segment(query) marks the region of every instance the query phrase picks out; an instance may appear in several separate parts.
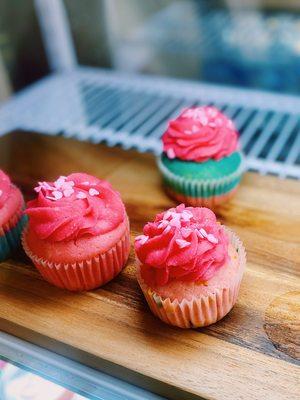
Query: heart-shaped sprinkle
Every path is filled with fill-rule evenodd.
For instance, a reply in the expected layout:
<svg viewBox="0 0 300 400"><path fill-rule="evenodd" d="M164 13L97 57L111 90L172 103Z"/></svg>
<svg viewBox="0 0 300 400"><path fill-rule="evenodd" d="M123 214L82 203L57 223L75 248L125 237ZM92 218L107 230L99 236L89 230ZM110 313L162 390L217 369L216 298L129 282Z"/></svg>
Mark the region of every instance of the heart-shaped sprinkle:
<svg viewBox="0 0 300 400"><path fill-rule="evenodd" d="M168 211L165 212L163 218L165 220L167 220L173 213L172 212L168 210Z"/></svg>
<svg viewBox="0 0 300 400"><path fill-rule="evenodd" d="M199 119L200 123L204 126L206 126L208 123L208 118L204 115L202 115Z"/></svg>
<svg viewBox="0 0 300 400"><path fill-rule="evenodd" d="M139 244L144 244L148 241L149 237L150 236L144 235L140 235L136 237L135 240L135 241L139 241L141 243Z"/></svg>
<svg viewBox="0 0 300 400"><path fill-rule="evenodd" d="M178 228L182 227L181 226L181 223L180 218L176 217L173 217L169 222L170 226L174 226Z"/></svg>
<svg viewBox="0 0 300 400"><path fill-rule="evenodd" d="M168 221L167 220L163 220L159 223L158 227L159 229L164 228L168 225Z"/></svg>
<svg viewBox="0 0 300 400"><path fill-rule="evenodd" d="M171 230L171 226L169 224L164 230L164 232L162 233L166 234Z"/></svg>
<svg viewBox="0 0 300 400"><path fill-rule="evenodd" d="M189 228L184 228L184 226L181 230L181 233L184 239L185 239L190 236L190 235L192 232L193 231Z"/></svg>
<svg viewBox="0 0 300 400"><path fill-rule="evenodd" d="M55 190L52 192L52 196L46 196L47 199L53 200L55 201L61 199L63 197L63 193L59 191Z"/></svg>
<svg viewBox="0 0 300 400"><path fill-rule="evenodd" d="M61 176L54 182L54 186L59 189L59 187L60 189L65 182L66 178L65 176Z"/></svg>
<svg viewBox="0 0 300 400"><path fill-rule="evenodd" d="M181 219L182 217L183 221L190 221L190 220L193 216L193 215L190 211L186 210L184 210L181 214Z"/></svg>
<svg viewBox="0 0 300 400"><path fill-rule="evenodd" d="M207 233L204 228L202 228L198 231L202 234L202 236L206 238L207 237Z"/></svg>
<svg viewBox="0 0 300 400"><path fill-rule="evenodd" d="M78 192L76 195L76 198L79 199L83 199L87 198L87 197L86 193L82 192Z"/></svg>
<svg viewBox="0 0 300 400"><path fill-rule="evenodd" d="M69 189L67 189L63 191L63 195L66 197L70 197L74 192L75 191L71 188Z"/></svg>
<svg viewBox="0 0 300 400"><path fill-rule="evenodd" d="M215 244L219 243L218 242L218 239L212 234L208 234L207 236L207 240L212 243Z"/></svg>
<svg viewBox="0 0 300 400"><path fill-rule="evenodd" d="M176 242L181 249L187 247L191 245L191 243L185 240L181 239L176 239Z"/></svg>
<svg viewBox="0 0 300 400"><path fill-rule="evenodd" d="M204 238L204 237L198 229L196 231L197 236L202 239Z"/></svg>
<svg viewBox="0 0 300 400"><path fill-rule="evenodd" d="M100 194L101 193L97 190L93 188L91 188L89 189L89 193L91 196L95 196Z"/></svg>
<svg viewBox="0 0 300 400"><path fill-rule="evenodd" d="M170 148L167 150L167 154L168 158L173 159L176 157L175 153L173 149L174 148Z"/></svg>

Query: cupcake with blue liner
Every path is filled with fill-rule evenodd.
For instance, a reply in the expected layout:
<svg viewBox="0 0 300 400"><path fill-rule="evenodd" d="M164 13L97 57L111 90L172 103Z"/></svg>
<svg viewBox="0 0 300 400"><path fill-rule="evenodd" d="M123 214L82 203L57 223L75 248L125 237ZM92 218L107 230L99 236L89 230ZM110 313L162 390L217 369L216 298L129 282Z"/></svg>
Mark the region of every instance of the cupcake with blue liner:
<svg viewBox="0 0 300 400"><path fill-rule="evenodd" d="M15 186L11 182L10 178L0 169L0 262L6 259L20 246L20 239L22 231L26 223L27 217L23 215L24 201L21 191Z"/></svg>
<svg viewBox="0 0 300 400"><path fill-rule="evenodd" d="M212 208L230 199L234 194L240 182L243 172L243 156L239 148L238 133L232 121L215 107L208 106L184 109L176 119L170 121L166 130L162 137L163 147L163 152L158 161L158 165L163 177L165 187L172 198L189 205L196 206L204 206Z"/></svg>

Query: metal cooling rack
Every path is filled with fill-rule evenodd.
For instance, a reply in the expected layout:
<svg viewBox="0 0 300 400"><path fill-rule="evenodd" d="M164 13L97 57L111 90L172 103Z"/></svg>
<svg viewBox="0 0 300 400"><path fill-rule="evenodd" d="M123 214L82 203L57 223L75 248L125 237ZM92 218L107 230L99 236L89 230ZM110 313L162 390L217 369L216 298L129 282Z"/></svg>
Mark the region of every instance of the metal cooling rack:
<svg viewBox="0 0 300 400"><path fill-rule="evenodd" d="M247 168L263 174L274 174L279 176L300 179L300 98L294 96L280 95L241 89L236 89L172 79L122 74L105 70L80 67L70 72L52 74L18 94L0 108L0 135L16 129L27 131L35 131L51 135L60 135L93 142L105 142L110 146L121 145L124 149L134 148L142 152L152 152L158 155L161 151L160 137L165 129L167 120L177 115L182 108L190 105L214 104L233 119L241 135L241 143L247 158Z"/></svg>

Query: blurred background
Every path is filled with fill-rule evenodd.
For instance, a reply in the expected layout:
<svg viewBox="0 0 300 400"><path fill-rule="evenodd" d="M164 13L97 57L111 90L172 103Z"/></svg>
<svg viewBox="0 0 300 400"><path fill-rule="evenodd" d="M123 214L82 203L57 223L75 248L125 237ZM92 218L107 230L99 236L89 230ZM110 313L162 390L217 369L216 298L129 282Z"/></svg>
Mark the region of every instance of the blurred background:
<svg viewBox="0 0 300 400"><path fill-rule="evenodd" d="M300 88L300 0L294 0L88 0L63 0L79 64L106 68L204 81L237 86L263 89L271 91L290 93L298 93ZM43 1L0 0L0 100L6 98L10 93L19 89L47 74L52 67L47 60L47 35L45 26L41 27L41 11ZM45 24L45 10L42 18ZM50 41L51 32L47 34Z"/></svg>

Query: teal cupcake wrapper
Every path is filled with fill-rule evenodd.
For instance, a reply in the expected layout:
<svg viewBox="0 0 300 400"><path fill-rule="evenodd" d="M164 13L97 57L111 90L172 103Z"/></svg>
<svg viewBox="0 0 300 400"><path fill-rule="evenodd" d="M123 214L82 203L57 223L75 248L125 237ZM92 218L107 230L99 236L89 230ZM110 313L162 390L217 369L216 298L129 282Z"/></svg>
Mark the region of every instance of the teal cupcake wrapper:
<svg viewBox="0 0 300 400"><path fill-rule="evenodd" d="M201 199L206 200L213 200L220 196L230 194L238 185L244 171L244 157L242 156L241 162L237 170L230 174L222 178L205 180L197 179L191 179L176 175L167 169L162 162L160 156L157 160L158 166L163 176L163 179L166 186L173 194L178 195L183 198L190 198L196 201L198 198L201 204Z"/></svg>
<svg viewBox="0 0 300 400"><path fill-rule="evenodd" d="M9 223L7 224L8 226L0 228L0 262L4 261L7 258L17 249L20 247L21 239L21 234L27 222L27 216L21 214L17 222L13 227L9 227Z"/></svg>

